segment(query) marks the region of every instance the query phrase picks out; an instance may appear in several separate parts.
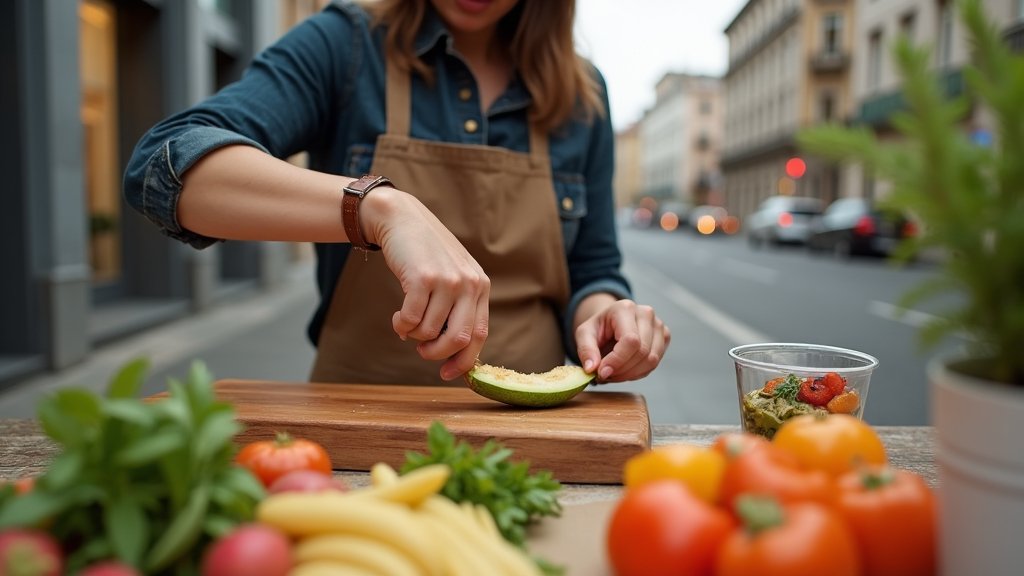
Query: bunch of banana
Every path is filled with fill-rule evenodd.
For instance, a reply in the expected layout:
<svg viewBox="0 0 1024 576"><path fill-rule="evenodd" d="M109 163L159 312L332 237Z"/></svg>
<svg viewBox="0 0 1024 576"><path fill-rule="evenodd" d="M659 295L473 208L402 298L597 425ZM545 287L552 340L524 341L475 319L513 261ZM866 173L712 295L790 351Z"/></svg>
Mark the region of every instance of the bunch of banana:
<svg viewBox="0 0 1024 576"><path fill-rule="evenodd" d="M523 551L503 539L488 509L465 502L459 505L438 493L450 476L450 468L443 464L430 465L400 476L388 465L379 463L371 471L371 486L346 492L287 492L271 495L260 503L257 513L260 522L276 527L296 539L295 556L297 563L290 576L540 576L540 571Z"/></svg>

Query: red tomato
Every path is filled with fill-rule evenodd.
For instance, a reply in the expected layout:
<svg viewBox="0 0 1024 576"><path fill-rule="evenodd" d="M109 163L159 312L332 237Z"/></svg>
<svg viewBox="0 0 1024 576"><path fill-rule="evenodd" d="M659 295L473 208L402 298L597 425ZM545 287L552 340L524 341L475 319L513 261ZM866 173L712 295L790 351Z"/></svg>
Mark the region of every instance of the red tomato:
<svg viewBox="0 0 1024 576"><path fill-rule="evenodd" d="M607 535L607 551L616 576L654 576L711 575L717 547L732 529L732 521L727 513L703 501L692 493L684 484L675 480L660 480L628 490L616 506L609 523Z"/></svg>
<svg viewBox="0 0 1024 576"><path fill-rule="evenodd" d="M716 560L716 576L858 576L860 572L860 560L854 539L849 529L839 516L827 506L809 502L780 505L774 499L748 496L737 501L737 513L744 525L734 530L720 546Z"/></svg>
<svg viewBox="0 0 1024 576"><path fill-rule="evenodd" d="M276 493L293 491L304 492L318 492L327 490L346 491L347 487L339 480L334 478L330 475L310 470L296 470L283 475L273 482L268 489L268 493Z"/></svg>
<svg viewBox="0 0 1024 576"><path fill-rule="evenodd" d="M141 572L130 566L116 561L105 561L90 566L78 572L78 576L142 576Z"/></svg>
<svg viewBox="0 0 1024 576"><path fill-rule="evenodd" d="M264 440L253 442L243 447L235 458L239 464L247 468L258 477L265 487L269 487L278 478L290 472L298 470L311 470L330 475L332 468L329 456L324 447L316 442L305 439L294 439L286 434L279 434L275 440Z"/></svg>
<svg viewBox="0 0 1024 576"><path fill-rule="evenodd" d="M0 532L0 575L51 576L60 576L63 572L63 555L57 542L52 536L43 531L28 529L10 529Z"/></svg>
<svg viewBox="0 0 1024 576"><path fill-rule="evenodd" d="M823 471L802 469L796 458L766 440L762 443L744 440L745 449L734 448L727 451L727 463L721 482L719 503L731 510L738 496L745 494L772 496L784 502L809 501L830 504L834 498L834 480Z"/></svg>
<svg viewBox="0 0 1024 576"><path fill-rule="evenodd" d="M935 494L921 477L909 471L883 467L875 467L843 475L838 482L839 493L836 508L852 530L859 546L866 574L897 574L905 576L930 575L936 572L937 515Z"/></svg>
<svg viewBox="0 0 1024 576"><path fill-rule="evenodd" d="M290 541L283 533L272 527L261 524L246 524L238 527L230 533L211 544L202 560L201 576L287 576L293 565L293 558Z"/></svg>

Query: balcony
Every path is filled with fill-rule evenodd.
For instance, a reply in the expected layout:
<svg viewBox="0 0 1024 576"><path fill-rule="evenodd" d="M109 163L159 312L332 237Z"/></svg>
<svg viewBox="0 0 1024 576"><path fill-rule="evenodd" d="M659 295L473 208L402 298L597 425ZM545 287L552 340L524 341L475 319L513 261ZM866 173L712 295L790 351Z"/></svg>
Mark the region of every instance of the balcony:
<svg viewBox="0 0 1024 576"><path fill-rule="evenodd" d="M862 101L859 112L854 121L876 127L882 127L888 125L890 117L896 112L907 109L906 102L900 89L870 97ZM957 98L965 93L965 83L963 73L959 68L943 72L939 77L939 85L942 92L947 98Z"/></svg>
<svg viewBox="0 0 1024 576"><path fill-rule="evenodd" d="M1021 20L1006 28L1003 33L1003 36L1009 47L1012 51L1019 54L1024 53L1024 20Z"/></svg>
<svg viewBox="0 0 1024 576"><path fill-rule="evenodd" d="M838 51L826 51L822 50L815 54L810 59L810 66L812 73L819 74L829 74L844 72L850 64L850 56L846 53Z"/></svg>

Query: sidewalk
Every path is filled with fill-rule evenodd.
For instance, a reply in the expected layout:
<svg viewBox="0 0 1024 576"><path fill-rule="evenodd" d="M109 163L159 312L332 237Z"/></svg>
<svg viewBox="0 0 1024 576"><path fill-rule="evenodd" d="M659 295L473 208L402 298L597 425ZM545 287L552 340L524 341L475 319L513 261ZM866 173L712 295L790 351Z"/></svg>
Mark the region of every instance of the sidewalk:
<svg viewBox="0 0 1024 576"><path fill-rule="evenodd" d="M204 361L215 378L251 378L306 381L315 353L305 334L306 325L318 302L312 264L302 264L292 269L280 286L269 292L255 292L239 295L235 301L222 303L205 312L178 320L96 349L87 361L63 371L28 379L0 393L0 418L34 418L38 397L67 386L84 386L99 393L105 390L108 380L123 363L139 357L147 357L151 368L142 394L148 395L164 390L169 377L183 378L194 359Z"/></svg>

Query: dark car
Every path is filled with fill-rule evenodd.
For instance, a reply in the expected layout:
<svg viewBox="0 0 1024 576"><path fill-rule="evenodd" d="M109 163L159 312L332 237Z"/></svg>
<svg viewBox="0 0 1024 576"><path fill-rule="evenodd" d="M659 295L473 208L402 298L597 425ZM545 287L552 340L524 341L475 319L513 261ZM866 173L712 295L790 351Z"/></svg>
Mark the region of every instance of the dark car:
<svg viewBox="0 0 1024 576"><path fill-rule="evenodd" d="M828 251L844 258L856 254L888 256L902 240L916 234L916 228L912 221L904 216L881 211L864 198L844 198L834 201L814 223L807 241L809 249L813 251Z"/></svg>

